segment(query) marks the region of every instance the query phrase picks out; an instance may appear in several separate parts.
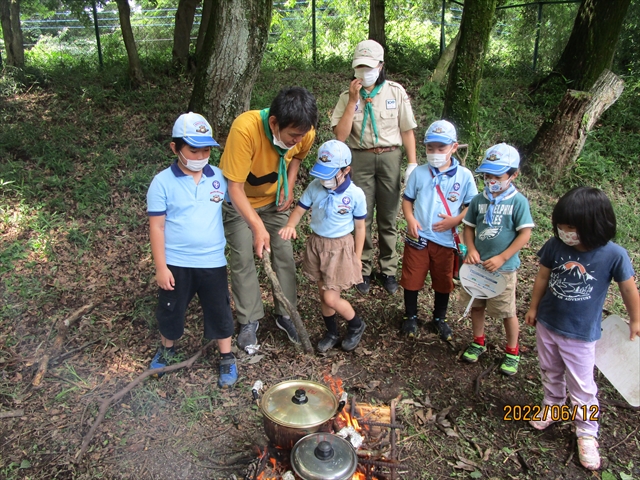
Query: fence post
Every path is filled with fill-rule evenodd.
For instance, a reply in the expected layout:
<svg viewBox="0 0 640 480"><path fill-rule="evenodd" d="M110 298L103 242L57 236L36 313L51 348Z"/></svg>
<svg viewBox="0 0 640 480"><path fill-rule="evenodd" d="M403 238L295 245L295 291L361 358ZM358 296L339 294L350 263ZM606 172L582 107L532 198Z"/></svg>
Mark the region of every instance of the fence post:
<svg viewBox="0 0 640 480"><path fill-rule="evenodd" d="M536 36L534 48L532 68L534 72L537 67L537 60L540 38L541 27L542 19L542 13L543 3L539 1L538 6L538 15L536 27Z"/></svg>
<svg viewBox="0 0 640 480"><path fill-rule="evenodd" d="M103 66L103 60L102 56L100 39L98 21L96 2L97 1L93 0L92 5L94 21L94 25L96 37L98 53L99 63L100 68L104 67Z"/></svg>
<svg viewBox="0 0 640 480"><path fill-rule="evenodd" d="M316 34L316 0L312 0L312 44L312 52L313 64L315 68L317 64L317 54L316 49L317 51Z"/></svg>
<svg viewBox="0 0 640 480"><path fill-rule="evenodd" d="M445 16L446 0L442 0L441 22L440 48L440 55L442 55L446 47L445 42Z"/></svg>

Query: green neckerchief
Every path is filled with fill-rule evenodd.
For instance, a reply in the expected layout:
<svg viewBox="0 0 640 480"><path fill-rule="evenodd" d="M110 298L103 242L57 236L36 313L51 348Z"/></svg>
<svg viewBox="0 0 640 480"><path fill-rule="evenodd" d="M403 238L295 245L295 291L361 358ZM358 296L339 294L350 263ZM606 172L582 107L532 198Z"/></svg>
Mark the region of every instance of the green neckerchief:
<svg viewBox="0 0 640 480"><path fill-rule="evenodd" d="M360 146L363 147L363 142L364 134L367 122L367 119L370 115L372 128L375 138L375 143L378 144L378 133L372 102L372 100L375 96L381 89L385 82L383 82L375 87L370 93L366 92L364 88L360 88L360 94L364 101L364 115L360 137Z"/></svg>
<svg viewBox="0 0 640 480"><path fill-rule="evenodd" d="M259 111L262 120L265 133L267 137L278 154L279 156L279 162L277 186L276 197L276 205L279 205L281 188L283 188L285 192L285 201L288 201L288 185L287 166L284 158L288 150L282 148L277 146L273 143L273 135L270 128L268 120L269 118L269 107Z"/></svg>

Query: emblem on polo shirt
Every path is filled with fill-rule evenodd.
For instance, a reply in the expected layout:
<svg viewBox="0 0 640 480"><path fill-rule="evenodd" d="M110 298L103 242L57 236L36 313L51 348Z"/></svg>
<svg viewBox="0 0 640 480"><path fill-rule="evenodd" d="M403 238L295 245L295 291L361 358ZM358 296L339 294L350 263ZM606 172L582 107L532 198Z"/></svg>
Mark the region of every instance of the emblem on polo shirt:
<svg viewBox="0 0 640 480"><path fill-rule="evenodd" d="M216 180L214 180L212 184L213 186L216 190L220 188L220 182Z"/></svg>
<svg viewBox="0 0 640 480"><path fill-rule="evenodd" d="M500 227L491 227L484 230L478 235L479 240L483 241L493 239L497 237L501 231L503 227L499 226Z"/></svg>
<svg viewBox="0 0 640 480"><path fill-rule="evenodd" d="M454 191L458 191L460 188L460 183L456 182L455 184L454 182L453 189Z"/></svg>
<svg viewBox="0 0 640 480"><path fill-rule="evenodd" d="M340 209L336 212L341 215L345 215L345 214L349 213L349 209L343 208Z"/></svg>
<svg viewBox="0 0 640 480"><path fill-rule="evenodd" d="M346 196L342 198L342 203L346 205L349 205L351 201L350 197L346 197Z"/></svg>
<svg viewBox="0 0 640 480"><path fill-rule="evenodd" d="M447 198L447 199L449 202L454 203L458 201L459 197L459 195L458 194L454 192L450 192L448 197Z"/></svg>

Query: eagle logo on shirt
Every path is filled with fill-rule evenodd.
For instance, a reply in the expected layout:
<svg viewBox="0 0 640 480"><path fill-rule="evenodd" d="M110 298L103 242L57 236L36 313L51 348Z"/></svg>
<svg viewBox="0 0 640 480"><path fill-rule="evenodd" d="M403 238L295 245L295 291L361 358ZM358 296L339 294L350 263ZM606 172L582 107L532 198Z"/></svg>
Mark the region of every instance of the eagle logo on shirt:
<svg viewBox="0 0 640 480"><path fill-rule="evenodd" d="M349 209L343 208L340 209L336 212L341 215L345 215L345 214L349 213Z"/></svg>
<svg viewBox="0 0 640 480"><path fill-rule="evenodd" d="M223 197L216 193L216 194L211 197L210 200L212 202L218 203L222 201L223 199Z"/></svg>
<svg viewBox="0 0 640 480"><path fill-rule="evenodd" d="M496 238L500 233L503 227L499 226L500 227L491 227L484 230L478 235L479 240L483 241L488 240L490 240Z"/></svg>

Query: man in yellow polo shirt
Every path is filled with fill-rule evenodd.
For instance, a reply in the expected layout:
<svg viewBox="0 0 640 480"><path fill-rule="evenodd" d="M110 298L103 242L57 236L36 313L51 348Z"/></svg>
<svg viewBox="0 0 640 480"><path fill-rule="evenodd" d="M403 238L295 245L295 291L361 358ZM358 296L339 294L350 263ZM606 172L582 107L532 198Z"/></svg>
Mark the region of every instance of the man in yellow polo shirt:
<svg viewBox="0 0 640 480"><path fill-rule="evenodd" d="M231 284L240 331L237 340L238 347L244 349L257 343L257 331L260 319L264 317L263 303L253 253L261 258L265 250L270 254L274 269L286 297L295 308L297 303L295 266L291 242L282 240L277 232L287 224L294 195L294 188L300 164L308 153L314 141L318 115L315 97L303 87L292 87L280 91L268 109L248 111L237 117L233 122L220 163L223 174L228 181L228 191L232 206L225 205L223 212L225 233L230 250L229 268L231 273ZM296 330L284 307L275 299L276 325L286 333L292 342L299 343Z"/></svg>

